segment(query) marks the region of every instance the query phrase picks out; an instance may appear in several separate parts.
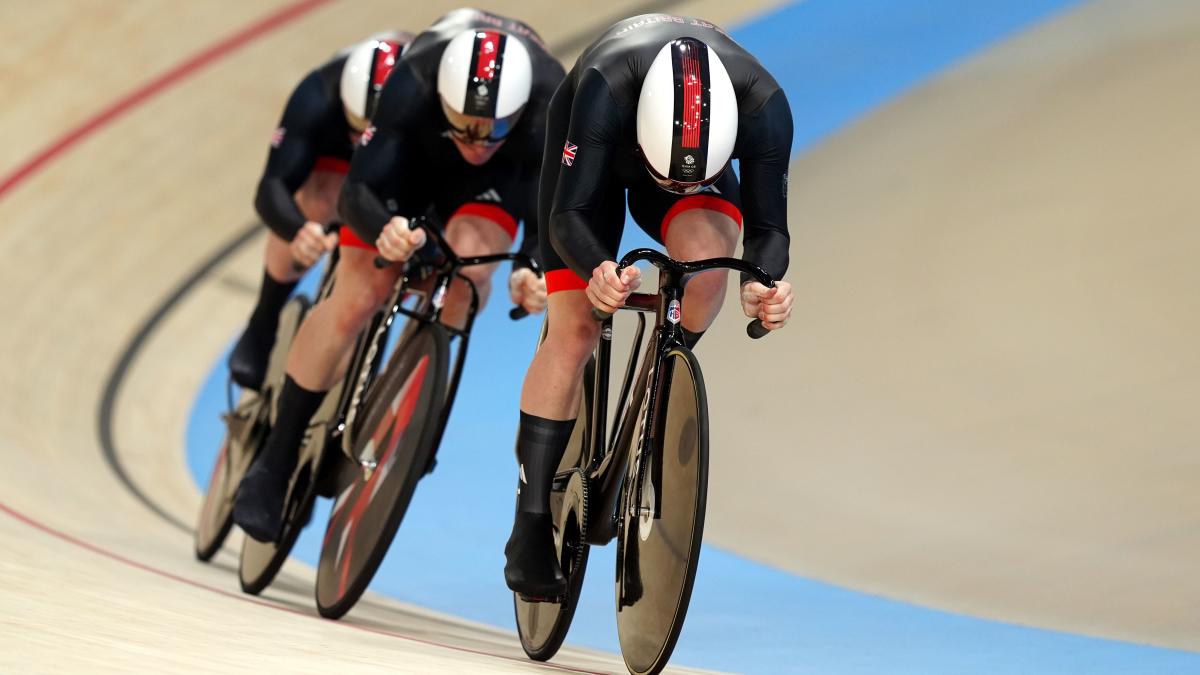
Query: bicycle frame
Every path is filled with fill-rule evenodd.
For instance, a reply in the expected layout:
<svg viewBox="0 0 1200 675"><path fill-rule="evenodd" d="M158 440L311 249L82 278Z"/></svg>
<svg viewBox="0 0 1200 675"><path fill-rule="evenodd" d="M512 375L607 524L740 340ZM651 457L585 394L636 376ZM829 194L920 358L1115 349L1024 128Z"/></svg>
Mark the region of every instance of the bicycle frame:
<svg viewBox="0 0 1200 675"><path fill-rule="evenodd" d="M600 339L595 354L594 378L591 384L590 423L580 463L588 480L597 517L591 519L586 536L589 544L604 545L616 537L621 514L618 509L624 480L629 473L640 477L648 459L654 490L661 491L661 456L655 449L666 417L660 413L662 403L663 363L670 349L683 346L680 323L684 289L688 275L712 269L728 269L745 273L767 286L774 286L774 280L759 267L734 258L716 258L692 262L678 262L653 249L635 249L621 259L618 272L640 260L648 261L659 269L658 293L635 293L630 295L622 309L638 312L638 322L616 407L619 412L610 434L607 428L608 416L609 371L611 360L612 315L603 316ZM653 332L646 348L634 388L634 369L644 338L647 314L654 314ZM641 504L643 481L637 480L634 504ZM570 474L558 474L555 489L563 489ZM655 500L655 518L661 517L661 500ZM631 461L639 463L629 471Z"/></svg>
<svg viewBox="0 0 1200 675"><path fill-rule="evenodd" d="M440 322L446 294L454 279L464 281L471 293L464 326L460 329L442 324L452 339L458 338L459 343L435 437L434 448L439 447L456 395L461 378L470 335L480 304L478 291L474 283L460 271L466 267L509 261L520 262L537 271L537 262L520 253L504 253L462 258L455 253L438 227L433 226L425 216L413 219L411 227L424 229L437 248L437 257L433 260L418 260L419 256L414 256L396 283L391 297L374 319L370 329L364 333L365 344L360 343L351 366L357 374L355 385L343 394L346 413L334 433L341 436L341 448L347 457L355 458L353 446L357 430L354 425L365 402L364 395L378 372L383 351L393 324L399 315L407 316L416 325L427 325ZM420 300L414 309L402 306L406 295L417 296ZM428 289L421 282L429 282Z"/></svg>

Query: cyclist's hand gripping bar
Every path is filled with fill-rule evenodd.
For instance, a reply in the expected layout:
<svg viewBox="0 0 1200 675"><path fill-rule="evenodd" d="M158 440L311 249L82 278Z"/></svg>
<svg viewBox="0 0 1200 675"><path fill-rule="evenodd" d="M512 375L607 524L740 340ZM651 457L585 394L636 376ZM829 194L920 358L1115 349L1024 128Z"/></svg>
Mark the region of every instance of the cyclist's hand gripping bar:
<svg viewBox="0 0 1200 675"><path fill-rule="evenodd" d="M619 262L617 270L618 275L627 267L641 260L647 260L661 269L671 269L680 274L689 274L714 269L728 269L746 274L769 288L776 286L774 279L757 265L733 258L716 258L690 262L675 261L662 253L653 249L641 248L629 252ZM758 339L767 335L770 331L760 320L754 319L747 326L747 335L753 339ZM603 321L613 315L594 306L591 311L594 320Z"/></svg>
<svg viewBox="0 0 1200 675"><path fill-rule="evenodd" d="M408 226L410 231L420 228L425 228L428 235L429 231L426 227L425 218L423 215L409 220ZM374 267L378 269L383 269L388 267L394 263L381 255L377 255L374 260Z"/></svg>
<svg viewBox="0 0 1200 675"><path fill-rule="evenodd" d="M537 261L521 253L513 253L514 264L521 263L531 270L540 278L543 276L541 268ZM516 321L528 317L531 313L522 306L518 305L509 310L509 319Z"/></svg>
<svg viewBox="0 0 1200 675"><path fill-rule="evenodd" d="M340 222L333 222L323 225L323 231L325 235L333 234L338 232L341 226ZM310 268L303 265L296 260L292 260L291 265L292 270L296 273L301 274L305 273Z"/></svg>

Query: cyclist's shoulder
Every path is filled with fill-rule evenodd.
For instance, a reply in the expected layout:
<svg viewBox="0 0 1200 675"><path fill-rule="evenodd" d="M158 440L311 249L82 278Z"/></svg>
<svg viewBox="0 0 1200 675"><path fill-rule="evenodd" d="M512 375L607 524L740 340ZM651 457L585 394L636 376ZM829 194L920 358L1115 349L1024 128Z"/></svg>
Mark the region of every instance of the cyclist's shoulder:
<svg viewBox="0 0 1200 675"><path fill-rule="evenodd" d="M290 119L293 124L303 121L313 124L318 124L327 117L341 119L341 106L339 83L342 66L346 57L336 57L307 73L292 90L284 110L284 117Z"/></svg>

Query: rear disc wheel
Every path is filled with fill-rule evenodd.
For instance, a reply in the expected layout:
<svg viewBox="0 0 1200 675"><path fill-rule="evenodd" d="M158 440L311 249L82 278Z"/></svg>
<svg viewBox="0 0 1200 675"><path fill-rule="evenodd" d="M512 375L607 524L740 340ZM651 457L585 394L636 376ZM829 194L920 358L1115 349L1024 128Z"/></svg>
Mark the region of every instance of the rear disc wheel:
<svg viewBox="0 0 1200 675"><path fill-rule="evenodd" d="M589 550L586 540L588 521L587 503L588 497L587 478L580 469L572 469L566 481L565 490L551 492L551 511L554 515L554 538L561 568L567 580L567 592L559 602L532 602L524 600L518 593L513 593L518 634L524 651L532 660L545 661L553 657L563 643L571 625L584 579Z"/></svg>

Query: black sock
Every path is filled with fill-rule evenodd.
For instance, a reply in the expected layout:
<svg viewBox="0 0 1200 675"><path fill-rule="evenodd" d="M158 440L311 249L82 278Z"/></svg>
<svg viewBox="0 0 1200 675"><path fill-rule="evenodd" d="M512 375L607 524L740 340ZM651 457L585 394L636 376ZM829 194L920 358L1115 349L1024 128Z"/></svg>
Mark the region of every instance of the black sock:
<svg viewBox="0 0 1200 675"><path fill-rule="evenodd" d="M248 323L251 330L259 334L265 333L273 334L278 325L279 313L297 284L297 281L281 282L273 278L265 269L258 300Z"/></svg>
<svg viewBox="0 0 1200 675"><path fill-rule="evenodd" d="M690 349L694 349L694 348L706 331L693 332L681 326L680 327L684 340L684 345Z"/></svg>
<svg viewBox="0 0 1200 675"><path fill-rule="evenodd" d="M528 414L521 411L518 437L518 455L521 465L521 478L518 499L518 512L548 513L550 488L555 473L566 449L575 424L575 420L559 421L547 419Z"/></svg>
<svg viewBox="0 0 1200 675"><path fill-rule="evenodd" d="M295 466L304 434L312 417L324 399L326 392L311 391L300 386L290 376L286 376L279 396L276 422L270 433L263 450L263 461L274 470L282 472L290 472Z"/></svg>

